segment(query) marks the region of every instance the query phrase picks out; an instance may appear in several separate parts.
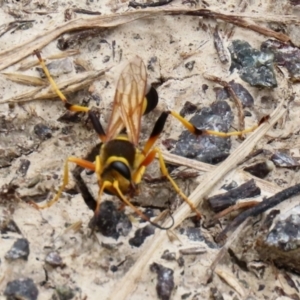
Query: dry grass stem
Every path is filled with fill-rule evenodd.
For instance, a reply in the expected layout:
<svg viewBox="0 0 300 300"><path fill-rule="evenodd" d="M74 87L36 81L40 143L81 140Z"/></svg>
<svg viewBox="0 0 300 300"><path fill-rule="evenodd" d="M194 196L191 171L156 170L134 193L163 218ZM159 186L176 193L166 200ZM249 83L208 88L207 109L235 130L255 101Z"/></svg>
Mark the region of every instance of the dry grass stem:
<svg viewBox="0 0 300 300"><path fill-rule="evenodd" d="M102 70L96 71L91 71L78 74L75 75L69 79L62 82L57 82L59 89L66 95L73 92L83 89L91 84L97 79L105 74L111 67L109 67ZM50 85L46 90L43 90L43 87L39 87L27 92L21 94L9 99L0 100L0 104L9 103L18 103L39 100L59 98L57 95L52 89Z"/></svg>
<svg viewBox="0 0 300 300"><path fill-rule="evenodd" d="M176 165L184 166L197 170L205 172L210 172L214 170L215 170L216 166L207 164L202 162L191 159L186 158L175 155L168 152L162 152L163 154L164 160L168 163L170 163ZM277 185L257 177L252 176L250 173L246 172L241 169L236 169L232 171L234 173L238 173L238 177L239 179L240 177L243 182L247 181L251 179L255 179L255 181L259 188L267 193L271 194L275 194L282 190L281 189L278 185Z"/></svg>
<svg viewBox="0 0 300 300"><path fill-rule="evenodd" d="M245 117L242 103L238 96L237 96L235 92L228 82L227 82L216 76L207 74L204 74L204 78L206 78L206 79L214 82L219 84L225 88L234 102L237 108L238 112L238 116L239 124L238 131L243 131L245 128L245 123L244 119Z"/></svg>
<svg viewBox="0 0 300 300"><path fill-rule="evenodd" d="M21 84L35 86L44 86L48 84L48 82L38 77L21 74L15 73L2 73L6 78L14 82Z"/></svg>
<svg viewBox="0 0 300 300"><path fill-rule="evenodd" d="M228 250L232 244L240 234L246 226L248 224L249 220L247 220L239 226L236 231L235 230L229 238L228 238L226 242L223 246L218 252L210 267L207 271L207 275L206 282L207 282L211 281L211 277L212 277L215 270L217 266L223 258L228 252Z"/></svg>

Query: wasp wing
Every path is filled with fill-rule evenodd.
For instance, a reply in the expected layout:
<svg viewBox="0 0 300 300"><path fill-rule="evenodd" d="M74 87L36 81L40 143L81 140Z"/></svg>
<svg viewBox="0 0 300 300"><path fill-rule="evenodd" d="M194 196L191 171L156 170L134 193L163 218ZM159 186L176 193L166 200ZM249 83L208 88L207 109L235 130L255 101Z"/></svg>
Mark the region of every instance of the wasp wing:
<svg viewBox="0 0 300 300"><path fill-rule="evenodd" d="M125 126L130 141L135 145L137 145L139 140L140 127L143 110L143 102L144 100L147 82L147 75L145 65L140 57L136 56L126 66L123 70L119 78L114 99L113 108L107 131L107 141L113 139Z"/></svg>

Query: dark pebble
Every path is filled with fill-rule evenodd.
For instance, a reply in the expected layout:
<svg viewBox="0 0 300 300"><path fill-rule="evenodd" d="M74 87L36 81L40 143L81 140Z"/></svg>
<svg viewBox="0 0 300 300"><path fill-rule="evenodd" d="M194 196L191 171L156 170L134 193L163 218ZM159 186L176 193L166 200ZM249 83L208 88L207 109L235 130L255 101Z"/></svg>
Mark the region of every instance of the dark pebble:
<svg viewBox="0 0 300 300"><path fill-rule="evenodd" d="M26 300L36 300L38 297L38 290L32 279L28 278L23 278L8 282L3 295L7 296L7 299L11 300L15 299Z"/></svg>
<svg viewBox="0 0 300 300"><path fill-rule="evenodd" d="M4 257L8 260L15 260L20 258L21 259L27 260L28 257L30 252L29 247L29 243L27 239L23 238L16 240L12 247L7 253Z"/></svg>
<svg viewBox="0 0 300 300"><path fill-rule="evenodd" d="M34 125L34 132L41 140L45 140L51 138L52 136L52 130L46 125L41 123Z"/></svg>

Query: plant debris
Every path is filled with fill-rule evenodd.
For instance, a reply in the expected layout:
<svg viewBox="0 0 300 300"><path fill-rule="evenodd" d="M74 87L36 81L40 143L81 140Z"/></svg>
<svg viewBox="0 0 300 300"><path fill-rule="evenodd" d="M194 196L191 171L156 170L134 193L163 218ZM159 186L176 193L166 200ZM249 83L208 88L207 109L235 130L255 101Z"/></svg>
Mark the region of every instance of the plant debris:
<svg viewBox="0 0 300 300"><path fill-rule="evenodd" d="M36 37L26 43L4 52L4 55L0 56L0 70L1 70L19 61L23 58L31 54L35 49L43 47L49 43L58 36L70 31L75 31L83 28L99 28L116 26L127 23L145 17L167 14L176 16L179 15L188 15L204 17L208 17L234 24L243 28L247 28L249 30L253 30L270 37L276 38L281 41L286 42L290 40L289 36L262 26L259 26L252 22L248 22L245 18L236 16L233 19L232 16L207 9L199 9L191 10L188 8L184 8L175 9L171 7L160 11L154 10L148 10L128 12L121 15L119 13L109 16L99 16L89 20L76 19L68 22L63 26L51 28L48 32L44 34L37 39Z"/></svg>
<svg viewBox="0 0 300 300"><path fill-rule="evenodd" d="M130 1L128 5L130 7L136 8L141 7L141 8L152 7L156 7L166 5L172 2L174 0L159 0L155 1L147 3L141 3L134 1Z"/></svg>
<svg viewBox="0 0 300 300"><path fill-rule="evenodd" d="M282 152L277 151L270 157L271 161L278 167L297 167L300 165L298 161L298 160L287 154Z"/></svg>
<svg viewBox="0 0 300 300"><path fill-rule="evenodd" d="M216 241L218 242L223 241L225 240L228 233L229 232L233 230L242 223L248 218L250 217L254 217L259 215L271 208L288 199L299 194L300 192L300 185L298 184L297 184L293 186L288 188L287 188L271 197L268 198L259 204L245 211L240 214L217 236Z"/></svg>
<svg viewBox="0 0 300 300"><path fill-rule="evenodd" d="M221 63L226 64L229 62L228 54L227 53L224 47L223 42L219 34L218 28L216 27L213 33L214 43L214 45Z"/></svg>
<svg viewBox="0 0 300 300"><path fill-rule="evenodd" d="M252 95L250 93L244 86L239 83L237 83L233 80L228 83L228 84L231 88L235 94L240 100L244 108L245 107L252 107L254 104L254 99ZM223 89L221 88L215 88L214 90L216 93L216 99L219 101L225 100L229 98L230 98L230 94L226 85Z"/></svg>
<svg viewBox="0 0 300 300"><path fill-rule="evenodd" d="M244 168L244 171L248 172L254 176L258 177L259 178L264 178L275 168L273 163L269 160L264 160L266 161L259 162L252 165Z"/></svg>
<svg viewBox="0 0 300 300"><path fill-rule="evenodd" d="M214 212L219 212L227 208L232 205L233 205L238 201L236 200L243 199L253 197L260 195L261 191L259 187L258 188L253 178L245 183L235 188L229 190L228 192L216 195L208 198L207 200L210 205L210 206Z"/></svg>

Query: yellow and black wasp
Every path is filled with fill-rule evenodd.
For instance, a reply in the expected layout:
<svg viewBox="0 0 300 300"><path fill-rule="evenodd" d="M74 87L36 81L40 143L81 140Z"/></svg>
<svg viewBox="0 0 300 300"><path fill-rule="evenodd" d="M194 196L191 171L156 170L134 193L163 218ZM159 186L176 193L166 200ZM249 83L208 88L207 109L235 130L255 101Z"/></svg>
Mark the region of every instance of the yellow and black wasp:
<svg viewBox="0 0 300 300"><path fill-rule="evenodd" d="M254 130L257 126L251 128L241 132L235 132L225 133L201 129L197 128L177 113L173 111L163 111L154 126L149 138L142 149L138 147L142 115L148 113L154 109L158 102L158 95L156 91L153 87L147 88L147 75L146 68L141 58L137 56L133 57L124 68L118 80L113 105L112 111L106 132L104 130L99 120L93 111L89 108L69 103L66 98L58 88L51 76L38 50L33 53L38 57L40 64L53 88L65 105L66 109L75 112L83 112L87 113L102 143L99 152L94 163L77 157L68 157L64 168L63 183L56 195L52 200L41 206L36 206L41 209L49 207L55 203L60 197L68 182L69 171L68 170L68 163L74 163L81 167L91 170L95 172L98 180L99 190L96 203L95 217L97 217L103 193L107 193L115 195L125 204L131 207L140 216L150 222L158 228L165 229L158 225L153 223L138 209L134 206L126 196L132 197L137 193L138 185L141 181L147 166L154 160L157 155L162 175L168 179L176 191L188 204L198 217L202 217L200 213L196 208L183 193L168 173L163 157L159 148L153 146L162 132L167 119L168 115L172 115L177 119L189 130L196 135L211 134L226 137L233 135L240 135Z"/></svg>

